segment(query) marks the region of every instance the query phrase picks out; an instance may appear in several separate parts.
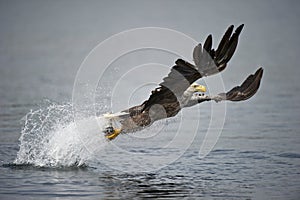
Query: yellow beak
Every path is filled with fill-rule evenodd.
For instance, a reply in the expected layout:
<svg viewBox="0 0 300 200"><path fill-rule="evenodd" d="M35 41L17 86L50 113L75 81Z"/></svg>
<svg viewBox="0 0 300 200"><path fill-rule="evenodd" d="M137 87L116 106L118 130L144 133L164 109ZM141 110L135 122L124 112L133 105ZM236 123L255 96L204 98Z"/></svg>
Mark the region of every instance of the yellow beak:
<svg viewBox="0 0 300 200"><path fill-rule="evenodd" d="M107 139L112 140L116 138L121 132L121 129L114 129L114 132L111 134L105 136Z"/></svg>
<svg viewBox="0 0 300 200"><path fill-rule="evenodd" d="M202 85L198 85L195 87L195 91L198 92L206 92L206 87Z"/></svg>

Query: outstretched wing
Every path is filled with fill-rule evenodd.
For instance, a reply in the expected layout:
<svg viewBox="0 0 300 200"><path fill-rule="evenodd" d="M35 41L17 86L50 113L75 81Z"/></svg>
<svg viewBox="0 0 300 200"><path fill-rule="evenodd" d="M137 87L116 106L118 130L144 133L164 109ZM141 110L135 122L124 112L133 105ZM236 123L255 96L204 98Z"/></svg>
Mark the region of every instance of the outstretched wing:
<svg viewBox="0 0 300 200"><path fill-rule="evenodd" d="M210 34L207 38L203 46L200 44L195 47L193 54L195 65L192 64L181 59L178 59L175 63L176 65L172 67L171 71L168 76L164 78L162 83L158 84L161 86L153 90L148 100L143 103L143 107L142 111L150 109L151 106L155 104L161 104L174 102L178 102L177 99L182 96L183 92L194 82L203 76L207 76L215 74L224 70L227 64L233 55L237 47L239 34L240 34L243 27L243 24L236 29L235 33L232 34L234 26L232 25L228 28L220 42L218 46L217 50L212 49L212 37Z"/></svg>
<svg viewBox="0 0 300 200"><path fill-rule="evenodd" d="M184 106L186 107L190 107L202 102L214 100L214 101L218 102L227 100L232 101L242 101L246 100L250 98L258 91L263 74L263 70L264 69L260 68L253 74L249 75L246 79L240 86L236 86L226 93L221 93L217 95L206 95L198 93L193 95L189 102Z"/></svg>
<svg viewBox="0 0 300 200"><path fill-rule="evenodd" d="M200 44L195 47L193 53L193 58L197 68L202 75L203 76L207 76L215 74L222 71L226 68L227 64L232 57L236 49L238 43L238 39L241 32L243 28L244 23L237 28L233 34L232 34L234 27L233 24L227 29L218 46L216 50L212 48L212 35L208 36L203 46Z"/></svg>
<svg viewBox="0 0 300 200"><path fill-rule="evenodd" d="M260 85L261 80L263 75L263 70L264 69L260 68L253 74L249 75L245 81L239 86L237 86L230 90L230 91L226 93L221 93L217 95L222 98L220 100L240 101L246 100L253 96L257 91Z"/></svg>

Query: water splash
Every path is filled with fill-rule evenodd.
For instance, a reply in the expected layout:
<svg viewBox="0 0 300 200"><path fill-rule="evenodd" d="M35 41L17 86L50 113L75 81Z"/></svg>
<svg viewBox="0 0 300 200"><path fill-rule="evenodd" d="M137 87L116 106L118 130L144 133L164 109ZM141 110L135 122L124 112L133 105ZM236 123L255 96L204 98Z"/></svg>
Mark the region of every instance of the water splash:
<svg viewBox="0 0 300 200"><path fill-rule="evenodd" d="M23 119L24 124L19 141L20 141L20 148L16 158L13 164L20 165L31 165L39 167L72 167L77 166L79 167L86 166L92 158L94 153L101 150L107 142L104 138L100 127L104 125L104 121L98 120L95 124L95 117L78 120L74 120L74 117L71 103L59 104L48 101L47 106L43 105L38 109L34 111L30 111Z"/></svg>

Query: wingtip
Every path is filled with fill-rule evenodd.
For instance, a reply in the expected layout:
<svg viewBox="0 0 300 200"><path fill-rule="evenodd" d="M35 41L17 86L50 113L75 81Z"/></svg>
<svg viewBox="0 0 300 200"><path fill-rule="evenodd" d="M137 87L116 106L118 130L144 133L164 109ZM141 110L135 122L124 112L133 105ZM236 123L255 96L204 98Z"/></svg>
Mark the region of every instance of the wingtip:
<svg viewBox="0 0 300 200"><path fill-rule="evenodd" d="M230 25L227 30L226 29L225 36L227 34L231 35L234 28L234 25Z"/></svg>
<svg viewBox="0 0 300 200"><path fill-rule="evenodd" d="M203 47L206 51L210 52L212 47L212 36L210 33L204 43Z"/></svg>
<svg viewBox="0 0 300 200"><path fill-rule="evenodd" d="M244 24L239 25L236 29L235 32L235 33L240 34L244 26Z"/></svg>
<svg viewBox="0 0 300 200"><path fill-rule="evenodd" d="M263 75L263 71L264 71L263 67L259 67L255 73L256 76L262 77Z"/></svg>
<svg viewBox="0 0 300 200"><path fill-rule="evenodd" d="M257 71L261 71L262 73L264 71L263 67L259 67Z"/></svg>

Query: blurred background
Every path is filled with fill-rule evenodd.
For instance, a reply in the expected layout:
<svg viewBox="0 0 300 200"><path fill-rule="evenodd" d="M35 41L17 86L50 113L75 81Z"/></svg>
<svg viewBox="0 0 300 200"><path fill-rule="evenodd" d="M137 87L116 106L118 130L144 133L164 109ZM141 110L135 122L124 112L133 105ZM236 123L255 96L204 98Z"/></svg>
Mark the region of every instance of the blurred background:
<svg viewBox="0 0 300 200"><path fill-rule="evenodd" d="M49 1L29 0L25 1L7 0L0 0L0 149L1 165L14 161L18 148L18 140L22 126L19 120L31 109L35 109L41 100L46 99L57 102L70 102L74 80L78 69L87 55L97 44L111 36L125 30L141 27L160 27L172 29L182 32L200 42L204 41L208 34L213 34L215 46L226 29L231 24L238 25L244 23L245 27L241 35L238 48L223 75L225 88L229 89L242 82L247 75L254 72L259 66L263 66L265 71L261 87L256 96L246 103L228 105L225 129L213 153L216 164L203 171L200 176L194 175L206 167L202 166L187 175L191 179L179 177L175 180L184 185L196 179L194 183L184 189L194 197L244 198L267 199L271 196L280 199L297 199L300 195L300 154L299 149L300 139L299 130L300 108L299 104L300 94L299 78L300 74L299 60L300 44L300 4L298 0L250 1L227 0L223 1L178 1L174 0L156 1L123 1L119 0L113 1L94 0L81 1L73 0ZM159 173L153 180L151 176L132 178L147 182L148 178L152 180L154 185L169 179ZM94 189L102 191L110 184L118 184L122 187L128 179L122 176L117 180L113 180L105 185L103 190L98 187ZM232 153L225 150L225 161L220 161L218 149L234 149ZM131 182L133 194L145 194L136 184ZM207 181L198 181L210 173L215 174L215 179ZM246 168L238 169L234 166L236 162L245 164ZM229 155L236 155L230 161L226 160ZM174 174L184 173L173 169ZM164 77L158 71L155 76ZM228 185L224 189L217 184ZM93 183L102 185L96 179ZM51 196L51 191L44 196ZM241 151L246 149L250 154ZM183 160L180 166L185 166ZM102 196L109 198L109 194ZM193 162L189 165L198 165ZM3 191L7 191L3 186Z"/></svg>

